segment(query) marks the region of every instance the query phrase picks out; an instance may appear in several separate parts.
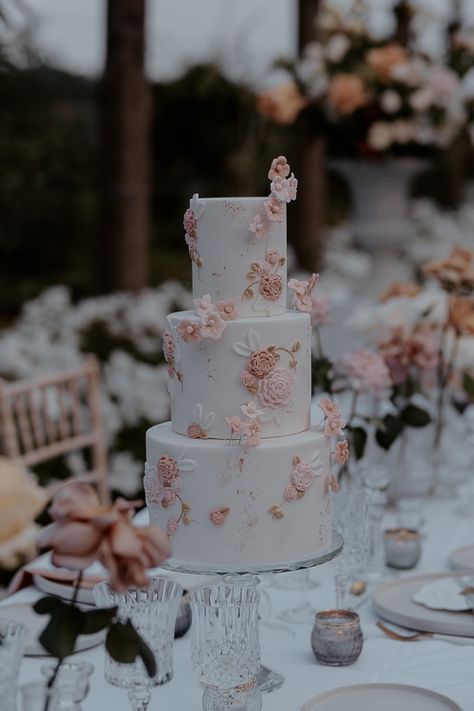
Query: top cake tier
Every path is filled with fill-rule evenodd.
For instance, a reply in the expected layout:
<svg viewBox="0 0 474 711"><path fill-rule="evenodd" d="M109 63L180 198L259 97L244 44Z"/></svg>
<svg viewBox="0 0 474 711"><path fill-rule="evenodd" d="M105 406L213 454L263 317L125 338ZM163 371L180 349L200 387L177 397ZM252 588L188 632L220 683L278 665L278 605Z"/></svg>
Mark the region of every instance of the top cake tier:
<svg viewBox="0 0 474 711"><path fill-rule="evenodd" d="M188 225L186 238L193 263L193 295L195 299L209 294L213 303L232 301L239 318L278 315L286 310L287 269L286 264L286 204L273 197L225 198L214 198L202 199L195 195L190 202L190 207L185 216Z"/></svg>

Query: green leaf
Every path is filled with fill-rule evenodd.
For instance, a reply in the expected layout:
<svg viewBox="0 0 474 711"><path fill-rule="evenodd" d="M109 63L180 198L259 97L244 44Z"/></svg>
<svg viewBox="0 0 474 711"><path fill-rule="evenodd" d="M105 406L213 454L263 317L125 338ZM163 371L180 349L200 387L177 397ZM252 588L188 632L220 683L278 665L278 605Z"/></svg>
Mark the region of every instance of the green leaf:
<svg viewBox="0 0 474 711"><path fill-rule="evenodd" d="M463 388L466 394L470 400L474 400L474 379L469 373L465 372L463 374Z"/></svg>
<svg viewBox="0 0 474 711"><path fill-rule="evenodd" d="M431 418L429 414L424 410L412 404L408 404L402 411L400 416L404 423L409 426L419 428L423 427L427 425L431 422Z"/></svg>
<svg viewBox="0 0 474 711"><path fill-rule="evenodd" d="M84 620L84 625L83 634L93 634L102 630L110 626L116 614L118 607L112 607L114 608L96 609L82 613Z"/></svg>
<svg viewBox="0 0 474 711"><path fill-rule="evenodd" d="M105 647L112 658L117 662L126 664L134 662L138 656L142 659L148 674L151 677L155 675L157 670L155 658L152 651L135 629L130 620L125 623L116 621L111 626L107 634L105 642Z"/></svg>
<svg viewBox="0 0 474 711"><path fill-rule="evenodd" d="M348 429L350 429L352 441L356 458L358 460L362 459L364 455L367 439L367 434L365 430L361 427L352 427Z"/></svg>
<svg viewBox="0 0 474 711"><path fill-rule="evenodd" d="M49 621L39 637L39 642L47 652L58 659L62 659L68 656L74 652L77 638L82 633L84 626L83 613L77 608L61 601L61 605L56 606L52 613Z"/></svg>
<svg viewBox="0 0 474 711"><path fill-rule="evenodd" d="M60 598L51 596L46 596L36 601L33 605L33 610L38 614L42 615L46 614L50 614L56 609L64 605L64 602Z"/></svg>
<svg viewBox="0 0 474 711"><path fill-rule="evenodd" d="M382 419L382 426L377 429L375 436L377 443L384 449L388 450L404 429L404 423L401 419L389 414Z"/></svg>

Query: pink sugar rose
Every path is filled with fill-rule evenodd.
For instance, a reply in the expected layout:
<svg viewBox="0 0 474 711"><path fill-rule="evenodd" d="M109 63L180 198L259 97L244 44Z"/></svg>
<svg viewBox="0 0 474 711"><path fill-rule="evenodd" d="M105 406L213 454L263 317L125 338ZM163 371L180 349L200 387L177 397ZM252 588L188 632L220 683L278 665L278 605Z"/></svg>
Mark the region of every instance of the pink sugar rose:
<svg viewBox="0 0 474 711"><path fill-rule="evenodd" d="M170 377L173 377L175 373L175 369L174 365L170 364L169 366L168 364L167 372Z"/></svg>
<svg viewBox="0 0 474 711"><path fill-rule="evenodd" d="M210 511L208 516L209 520L213 525L218 526L223 526L226 517L229 512L229 507L220 507Z"/></svg>
<svg viewBox="0 0 474 711"><path fill-rule="evenodd" d="M262 277L260 281L260 294L266 299L272 301L277 301L282 293L283 287L281 276L276 274L271 274Z"/></svg>
<svg viewBox="0 0 474 711"><path fill-rule="evenodd" d="M268 175L268 180L273 180L277 177L287 178L290 172L290 167L285 156L279 156L272 161L270 169Z"/></svg>
<svg viewBox="0 0 474 711"><path fill-rule="evenodd" d="M176 459L173 457L166 455L162 455L159 459L157 463L157 469L158 475L162 482L168 484L179 475L179 471Z"/></svg>
<svg viewBox="0 0 474 711"><path fill-rule="evenodd" d="M238 416L234 416L230 417L226 417L225 419L226 425L227 423L231 430L231 435L236 434L240 434L241 424L241 418Z"/></svg>
<svg viewBox="0 0 474 711"><path fill-rule="evenodd" d="M235 300L233 299L222 301L217 302L217 308L220 315L224 320L234 320L238 318L238 313L236 309Z"/></svg>
<svg viewBox="0 0 474 711"><path fill-rule="evenodd" d="M293 395L294 377L290 370L283 368L275 368L259 382L258 398L260 403L264 406L273 408L285 406L289 403Z"/></svg>
<svg viewBox="0 0 474 711"><path fill-rule="evenodd" d="M342 431L346 424L346 422L339 417L328 417L325 424L324 429L324 436L329 437L338 436L343 434L343 431Z"/></svg>
<svg viewBox="0 0 474 711"><path fill-rule="evenodd" d="M320 297L312 297L311 318L312 327L327 325L332 325L330 299L324 295Z"/></svg>
<svg viewBox="0 0 474 711"><path fill-rule="evenodd" d="M191 255L197 251L197 245L196 238L192 235L191 235L187 233L185 235L185 241L189 251L190 255Z"/></svg>
<svg viewBox="0 0 474 711"><path fill-rule="evenodd" d="M202 432L200 425L196 423L191 423L187 428L187 436L193 439L200 439L201 437L201 430Z"/></svg>
<svg viewBox="0 0 474 711"><path fill-rule="evenodd" d="M197 225L196 220L194 214L192 210L188 208L184 213L183 222L184 229L187 234L194 238L196 237L196 233Z"/></svg>
<svg viewBox="0 0 474 711"><path fill-rule="evenodd" d="M178 528L178 524L176 520L170 519L167 522L166 526L166 530L169 536L172 536L176 534Z"/></svg>
<svg viewBox="0 0 474 711"><path fill-rule="evenodd" d="M277 198L272 194L264 201L264 205L268 219L272 222L282 222L284 214L285 208L285 204Z"/></svg>
<svg viewBox="0 0 474 711"><path fill-rule="evenodd" d="M244 445L249 448L258 446L261 440L260 433L261 429L260 425L256 419L252 419L247 421L243 421L241 425L241 432L244 437Z"/></svg>
<svg viewBox="0 0 474 711"><path fill-rule="evenodd" d="M322 411L326 417L336 418L340 417L341 413L339 407L331 399L327 398L323 398L316 404Z"/></svg>
<svg viewBox="0 0 474 711"><path fill-rule="evenodd" d="M330 474L327 478L325 484L326 493L332 492L337 493L339 490L339 488L336 476L334 474Z"/></svg>
<svg viewBox="0 0 474 711"><path fill-rule="evenodd" d="M211 311L215 311L216 307L212 303L209 293L201 298L194 299L193 302L196 312L200 317L202 317Z"/></svg>
<svg viewBox="0 0 474 711"><path fill-rule="evenodd" d="M287 179L280 176L275 177L271 184L271 191L280 201L288 203L296 199L298 182L292 173L291 178Z"/></svg>
<svg viewBox="0 0 474 711"><path fill-rule="evenodd" d="M201 324L187 319L184 319L179 325L176 330L179 336L186 342L196 343L201 340Z"/></svg>
<svg viewBox="0 0 474 711"><path fill-rule="evenodd" d="M379 398L383 397L387 390L392 384L392 382L389 371L382 357L378 354L364 349L360 349L346 354L336 361L334 365L335 380L333 384L336 389L343 388L350 388L358 392L362 392L367 393Z"/></svg>
<svg viewBox="0 0 474 711"><path fill-rule="evenodd" d="M287 188L288 194L290 201L292 201L296 200L297 195L298 181L294 174L292 173L290 177L287 181Z"/></svg>
<svg viewBox="0 0 474 711"><path fill-rule="evenodd" d="M175 350L174 340L169 330L164 331L162 336L163 344L163 351L165 359L168 362L173 359Z"/></svg>
<svg viewBox="0 0 474 711"><path fill-rule="evenodd" d="M298 280L293 278L288 281L288 288L294 291L295 294L302 295L306 293L308 285L308 281L304 280Z"/></svg>
<svg viewBox="0 0 474 711"><path fill-rule="evenodd" d="M283 493L283 497L285 501L292 501L298 498L298 492L297 488L293 485L288 485L285 489Z"/></svg>
<svg viewBox="0 0 474 711"><path fill-rule="evenodd" d="M265 257L266 262L273 266L275 266L279 264L281 258L279 253L278 250L271 248L273 249L270 249L266 252Z"/></svg>
<svg viewBox="0 0 474 711"><path fill-rule="evenodd" d="M266 261L258 263L258 274L261 276L271 275L273 273L272 266L267 260Z"/></svg>
<svg viewBox="0 0 474 711"><path fill-rule="evenodd" d="M313 481L315 475L309 463L301 462L294 466L291 476L292 483L298 492L305 492L309 488Z"/></svg>
<svg viewBox="0 0 474 711"><path fill-rule="evenodd" d="M341 440L336 443L335 451L334 454L336 462L341 466L342 466L346 463L350 456L349 447L347 440Z"/></svg>
<svg viewBox="0 0 474 711"><path fill-rule="evenodd" d="M260 238L264 236L266 230L265 225L260 215L257 214L249 226L249 232L255 235L255 237Z"/></svg>
<svg viewBox="0 0 474 711"><path fill-rule="evenodd" d="M255 351L249 356L248 363L248 371L257 378L262 378L270 372L276 363L276 359L274 353L266 349L262 349Z"/></svg>
<svg viewBox="0 0 474 711"><path fill-rule="evenodd" d="M220 314L216 311L212 312L212 311L204 314L201 318L201 335L205 338L210 338L214 340L219 340L222 336L226 328L226 324L225 320L221 318Z"/></svg>
<svg viewBox="0 0 474 711"><path fill-rule="evenodd" d="M245 370L240 377L241 382L244 387L256 390L257 386L257 378L251 373Z"/></svg>

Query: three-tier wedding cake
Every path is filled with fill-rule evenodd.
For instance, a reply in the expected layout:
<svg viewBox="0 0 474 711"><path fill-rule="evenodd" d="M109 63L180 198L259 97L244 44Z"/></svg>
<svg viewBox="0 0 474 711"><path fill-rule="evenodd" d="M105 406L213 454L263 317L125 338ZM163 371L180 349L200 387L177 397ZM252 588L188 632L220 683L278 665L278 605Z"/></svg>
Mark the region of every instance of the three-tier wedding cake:
<svg viewBox="0 0 474 711"><path fill-rule="evenodd" d="M287 310L286 256L286 204L296 198L297 183L284 156L274 160L269 172L271 191L267 198L201 198L195 194L184 216L185 237L193 265L194 310L169 314L169 328L163 335L164 353L168 368L172 421L152 427L147 433L144 486L151 522L166 529L171 539L174 560L202 567L254 568L305 559L328 546L330 534L329 490L335 484L331 471L331 435L340 433L338 414L329 412L331 425L323 430L310 426L311 381L311 292L317 277L305 281L289 280L294 310Z"/></svg>

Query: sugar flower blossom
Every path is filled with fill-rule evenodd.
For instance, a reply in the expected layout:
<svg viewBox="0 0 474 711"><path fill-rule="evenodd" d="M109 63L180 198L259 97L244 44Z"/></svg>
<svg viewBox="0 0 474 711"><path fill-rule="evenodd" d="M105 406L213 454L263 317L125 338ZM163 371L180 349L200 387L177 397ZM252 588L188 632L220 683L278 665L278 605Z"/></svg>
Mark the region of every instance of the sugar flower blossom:
<svg viewBox="0 0 474 711"><path fill-rule="evenodd" d="M322 411L325 417L339 418L341 414L340 409L335 402L328 398L324 398L318 401L317 405Z"/></svg>
<svg viewBox="0 0 474 711"><path fill-rule="evenodd" d="M184 213L183 222L184 229L187 234L196 239L196 233L197 225L196 220L194 214L192 210L188 208Z"/></svg>
<svg viewBox="0 0 474 711"><path fill-rule="evenodd" d="M243 414L251 420L255 420L263 414L263 410L259 410L255 402L249 401L249 402L241 406L241 410Z"/></svg>
<svg viewBox="0 0 474 711"><path fill-rule="evenodd" d="M329 437L339 436L343 434L343 429L347 423L339 417L328 417L325 422L324 431L324 436Z"/></svg>
<svg viewBox="0 0 474 711"><path fill-rule="evenodd" d="M241 426L242 422L240 417L238 416L233 416L231 417L225 417L225 421L228 426L230 427L231 431L231 435L236 434L240 434Z"/></svg>
<svg viewBox="0 0 474 711"><path fill-rule="evenodd" d="M261 216L257 214L249 226L249 232L255 235L255 237L260 238L264 236L266 231L266 227L264 222Z"/></svg>
<svg viewBox="0 0 474 711"><path fill-rule="evenodd" d="M271 222L282 222L284 214L285 208L285 204L272 194L264 201L265 210L268 218Z"/></svg>
<svg viewBox="0 0 474 711"><path fill-rule="evenodd" d="M312 274L308 280L304 280L290 279L288 283L288 288L293 291L297 309L303 312L311 313L312 309L312 298L311 293L319 278L319 274Z"/></svg>
<svg viewBox="0 0 474 711"><path fill-rule="evenodd" d="M205 313L201 318L201 333L202 337L217 340L221 338L227 326L226 322L217 311L210 311Z"/></svg>
<svg viewBox="0 0 474 711"><path fill-rule="evenodd" d="M288 203L296 199L298 183L298 181L292 173L291 177L287 179L278 176L272 181L271 186L272 194L276 196L282 202Z"/></svg>
<svg viewBox="0 0 474 711"><path fill-rule="evenodd" d="M212 303L211 297L208 293L201 298L197 298L193 300L193 303L197 314L201 317L210 312L216 310L216 307Z"/></svg>
<svg viewBox="0 0 474 711"><path fill-rule="evenodd" d="M185 342L192 343L196 343L201 341L201 324L197 322L185 319L177 326L176 330L178 334Z"/></svg>
<svg viewBox="0 0 474 711"><path fill-rule="evenodd" d="M261 428L259 422L255 419L250 419L250 420L242 422L241 429L241 433L243 436L243 445L249 448L255 447L259 445L261 440L260 432Z"/></svg>
<svg viewBox="0 0 474 711"><path fill-rule="evenodd" d="M278 177L285 178L289 177L290 171L290 167L285 156L280 156L272 160L270 169L268 175L268 180L273 180Z"/></svg>
<svg viewBox="0 0 474 711"><path fill-rule="evenodd" d="M221 301L217 302L217 308L219 313L224 320L234 320L238 318L238 313L236 309L235 299L227 299L229 300Z"/></svg>
<svg viewBox="0 0 474 711"><path fill-rule="evenodd" d="M349 447L347 440L342 440L337 442L335 448L334 457L337 463L342 466L346 463L350 456Z"/></svg>

